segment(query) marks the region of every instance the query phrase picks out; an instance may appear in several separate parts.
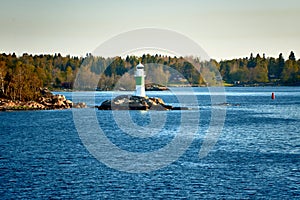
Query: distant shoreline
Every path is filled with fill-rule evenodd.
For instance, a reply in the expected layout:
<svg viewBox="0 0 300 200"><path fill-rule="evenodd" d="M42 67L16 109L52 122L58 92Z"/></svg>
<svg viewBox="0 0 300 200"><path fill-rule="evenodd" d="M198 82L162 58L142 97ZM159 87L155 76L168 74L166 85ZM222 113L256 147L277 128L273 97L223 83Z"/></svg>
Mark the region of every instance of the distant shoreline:
<svg viewBox="0 0 300 200"><path fill-rule="evenodd" d="M300 83L296 84L279 84L261 83L257 83L253 84L224 84L220 87L259 87L299 87L300 85ZM82 92L87 91L91 92L94 91L101 92L118 91L122 92L123 91L135 91L133 90L87 90L89 89L83 90L64 89L53 89L52 92ZM164 87L169 89L157 90L147 90L147 89L145 90L149 92L154 91L167 91L171 90L169 88L181 88L192 87L197 88L197 87L201 88L208 87L219 87L221 86L209 86L187 85L170 85L172 86Z"/></svg>

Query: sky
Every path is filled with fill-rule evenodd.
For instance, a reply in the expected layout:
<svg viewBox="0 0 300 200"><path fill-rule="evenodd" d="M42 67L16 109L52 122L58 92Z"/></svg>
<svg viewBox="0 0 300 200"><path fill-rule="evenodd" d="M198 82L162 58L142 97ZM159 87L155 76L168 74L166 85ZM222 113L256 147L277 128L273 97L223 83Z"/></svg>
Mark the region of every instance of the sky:
<svg viewBox="0 0 300 200"><path fill-rule="evenodd" d="M100 44L121 33L141 28L155 28L172 30L184 35L199 44L207 53L210 57L219 60L243 57L249 57L250 53L276 57L282 52L286 59L290 52L294 51L296 58L300 59L300 0L191 0L85 0L25 0L0 0L0 53L15 53L20 56L24 53L37 54L49 54L60 53L64 55L83 56L95 50Z"/></svg>

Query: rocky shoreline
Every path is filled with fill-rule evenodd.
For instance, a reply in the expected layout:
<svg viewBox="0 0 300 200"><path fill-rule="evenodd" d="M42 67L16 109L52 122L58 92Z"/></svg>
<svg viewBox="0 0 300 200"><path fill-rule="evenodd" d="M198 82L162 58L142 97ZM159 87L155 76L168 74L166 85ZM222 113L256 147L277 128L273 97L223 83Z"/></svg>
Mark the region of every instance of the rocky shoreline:
<svg viewBox="0 0 300 200"><path fill-rule="evenodd" d="M185 107L174 107L170 105L166 105L162 99L161 98L149 97L145 97L126 95L122 95L118 96L112 100L107 100L103 102L100 106L94 106L100 110L156 110L160 111L169 110L189 110L189 108Z"/></svg>
<svg viewBox="0 0 300 200"><path fill-rule="evenodd" d="M150 84L145 84L145 90L148 91L165 91L170 89L165 86L157 84L149 83Z"/></svg>
<svg viewBox="0 0 300 200"><path fill-rule="evenodd" d="M42 96L37 99L39 100L33 101L26 101L12 100L5 98L0 98L0 111L4 111L31 110L58 110L74 108L85 108L87 107L85 103L74 103L70 100L66 99L67 98L63 95L58 94L56 95L52 94L47 88L42 88L40 89L41 95Z"/></svg>

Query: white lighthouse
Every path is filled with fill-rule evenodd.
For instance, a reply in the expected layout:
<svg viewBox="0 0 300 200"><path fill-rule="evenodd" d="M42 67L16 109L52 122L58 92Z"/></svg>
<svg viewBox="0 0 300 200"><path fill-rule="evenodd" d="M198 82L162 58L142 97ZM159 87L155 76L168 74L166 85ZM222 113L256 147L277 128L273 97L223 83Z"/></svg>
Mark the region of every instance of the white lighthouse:
<svg viewBox="0 0 300 200"><path fill-rule="evenodd" d="M145 93L145 82L144 78L145 76L144 71L144 67L140 62L136 67L135 76L136 86L136 90L135 95L140 97L144 97L146 96Z"/></svg>

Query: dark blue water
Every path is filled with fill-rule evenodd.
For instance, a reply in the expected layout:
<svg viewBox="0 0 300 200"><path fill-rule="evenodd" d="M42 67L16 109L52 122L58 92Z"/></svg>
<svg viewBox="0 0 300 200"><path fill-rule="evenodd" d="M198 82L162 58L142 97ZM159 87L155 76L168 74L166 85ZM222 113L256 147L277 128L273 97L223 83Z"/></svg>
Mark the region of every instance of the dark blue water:
<svg viewBox="0 0 300 200"><path fill-rule="evenodd" d="M193 137L191 145L176 161L162 168L145 173L132 173L124 172L108 167L93 156L84 145L76 129L72 110L50 111L0 112L0 193L1 199L30 199L35 198L50 199L91 199L114 198L118 199L139 198L190 198L194 199L203 198L222 199L220 198L244 199L254 198L293 199L300 198L300 87L281 87L275 88L267 87L265 88L226 88L226 99L230 106L221 106L217 109L226 109L225 123L221 134L216 144L206 157L200 159L198 155L211 120L212 112L211 98L206 88L195 88L195 94L198 100L198 105L193 104L187 106L200 108L200 115L199 130ZM95 112L99 127L104 131L108 139L120 148L126 151L139 153L154 152L173 141L180 126L180 118L184 113L178 111L160 112L156 113L133 111L129 112L131 120L139 127L151 126L151 120L164 116L166 121L162 127L153 127L155 134L150 137L141 138L133 136L120 129L114 119L114 114L110 111L100 111L90 108L85 111ZM178 105L178 99L168 92L152 92L148 96L158 96L164 99L166 103ZM86 100L92 106L95 93L79 92L75 94ZM110 97L111 93L96 92L96 104ZM275 92L276 100L271 100L271 92ZM192 117L186 127L194 125ZM119 163L123 162L127 158L120 158ZM186 128L187 138L190 130ZM68 97L72 97L70 93L65 93ZM189 100L189 95L183 93Z"/></svg>

